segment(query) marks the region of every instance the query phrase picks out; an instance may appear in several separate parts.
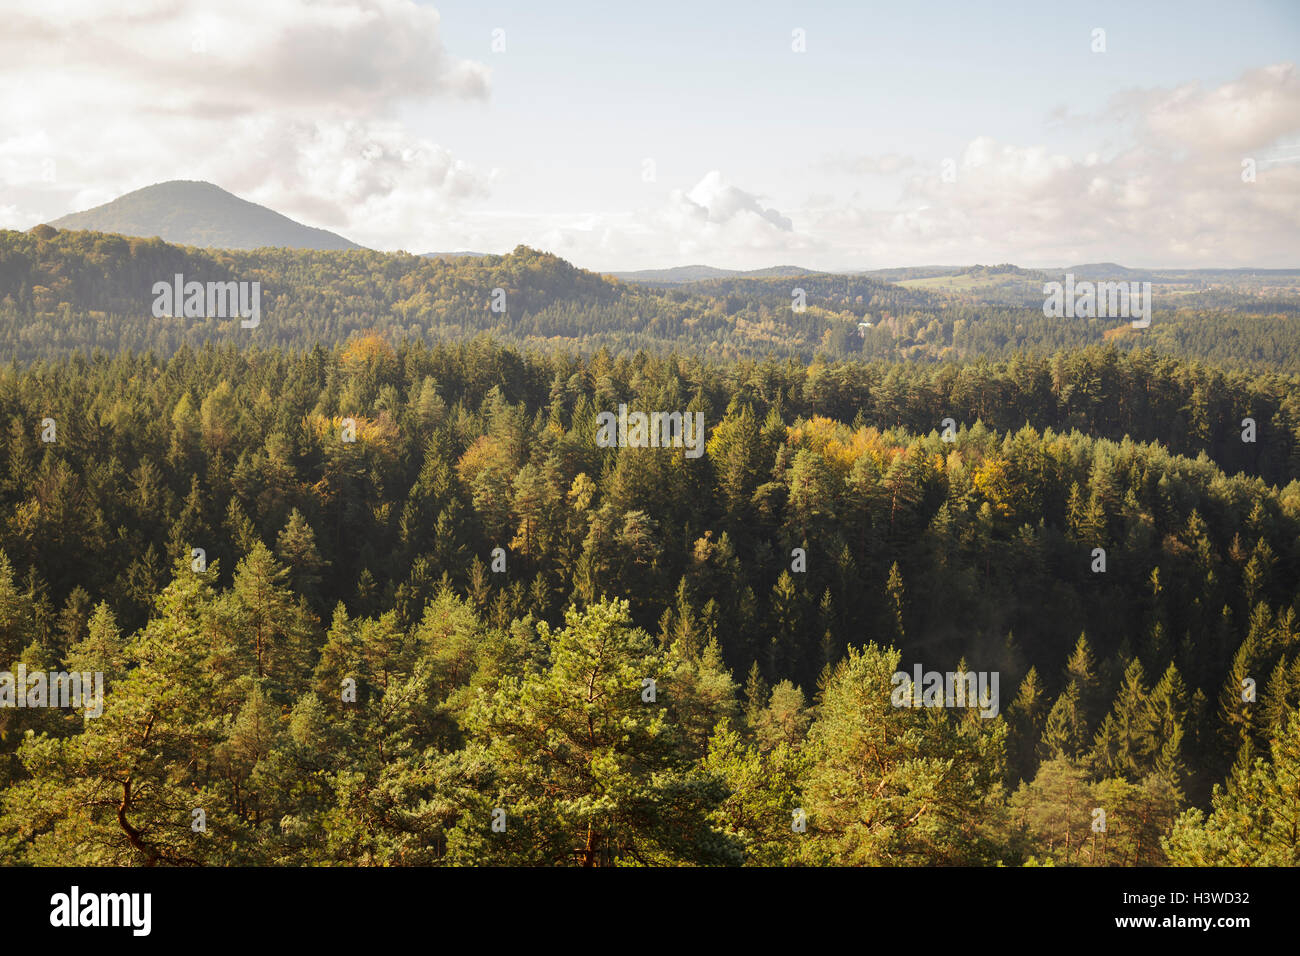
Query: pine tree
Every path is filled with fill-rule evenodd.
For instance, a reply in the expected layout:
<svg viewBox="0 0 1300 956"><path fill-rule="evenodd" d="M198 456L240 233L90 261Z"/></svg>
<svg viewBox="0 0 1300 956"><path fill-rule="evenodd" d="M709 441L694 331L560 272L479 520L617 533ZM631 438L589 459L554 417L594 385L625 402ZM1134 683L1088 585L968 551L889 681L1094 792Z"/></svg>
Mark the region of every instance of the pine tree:
<svg viewBox="0 0 1300 956"><path fill-rule="evenodd" d="M812 717L802 690L787 680L782 680L773 687L767 707L760 712L756 724L756 735L759 748L766 753L783 744L797 750L803 743Z"/></svg>
<svg viewBox="0 0 1300 956"><path fill-rule="evenodd" d="M107 602L100 602L95 608L88 624L86 635L70 647L65 662L69 671L103 674L106 691L124 674L127 662L126 641Z"/></svg>
<svg viewBox="0 0 1300 956"><path fill-rule="evenodd" d="M710 740L709 751L702 763L702 769L719 777L727 789L727 797L710 815L711 823L743 846L746 864L764 866L790 865L798 862L800 843L805 837L792 826L794 812L802 808L800 789L807 764L807 754L783 744L766 753L744 741L740 733L720 729Z"/></svg>
<svg viewBox="0 0 1300 956"><path fill-rule="evenodd" d="M1189 712L1189 701L1186 686L1177 668L1171 663L1151 692L1149 702L1151 727L1156 749L1152 769L1178 789L1186 778L1187 770L1183 755L1186 737L1185 727Z"/></svg>
<svg viewBox="0 0 1300 956"><path fill-rule="evenodd" d="M1023 782L1009 801L1013 818L1024 829L1038 851L1064 864L1074 864L1090 836L1091 812L1096 805L1084 770L1074 762L1061 756L1045 759L1031 782Z"/></svg>
<svg viewBox="0 0 1300 956"><path fill-rule="evenodd" d="M1300 866L1300 712L1292 711L1283 730L1270 742L1271 760L1256 759L1247 764L1237 763L1225 787L1215 786L1210 814L1198 808L1189 809L1179 818L1164 845L1171 863L1176 866Z"/></svg>
<svg viewBox="0 0 1300 956"><path fill-rule="evenodd" d="M17 588L13 566L4 551L0 549L0 663L0 667L5 667L16 659L21 650L34 636L34 614L30 599Z"/></svg>
<svg viewBox="0 0 1300 956"><path fill-rule="evenodd" d="M1079 685L1072 680L1054 703L1047 716L1037 753L1041 761L1057 759L1073 760L1081 755L1088 742L1088 728L1081 708Z"/></svg>
<svg viewBox="0 0 1300 956"><path fill-rule="evenodd" d="M783 673L787 666L796 666L800 660L800 638L803 633L801 600L790 571L783 571L773 588L769 608L769 625L768 672L774 674Z"/></svg>
<svg viewBox="0 0 1300 956"><path fill-rule="evenodd" d="M327 564L321 557L317 548L315 535L306 519L298 509L294 508L291 512L288 521L277 537L276 556L289 567L289 580L294 590L314 602L317 597L322 573Z"/></svg>
<svg viewBox="0 0 1300 956"><path fill-rule="evenodd" d="M1150 706L1141 663L1135 658L1126 668L1121 685L1113 706L1096 735L1089 761L1098 778L1124 778L1134 782L1142 777L1152 766L1152 758L1160 748L1155 733L1155 717Z"/></svg>
<svg viewBox="0 0 1300 956"><path fill-rule="evenodd" d="M901 643L905 639L904 616L905 601L903 580L897 562L892 562L885 588L888 611L892 628L892 639Z"/></svg>
<svg viewBox="0 0 1300 956"><path fill-rule="evenodd" d="M986 862L998 856L994 818L1004 767L1005 724L987 720L973 732L956 733L945 712L892 706L893 674L898 671L901 654L870 644L862 649L852 648L828 685L808 737L809 769L803 797L808 829L804 858L810 862L835 861L842 864L952 864ZM956 765L964 768L959 775L948 772Z"/></svg>
<svg viewBox="0 0 1300 956"><path fill-rule="evenodd" d="M630 626L627 602L597 603L582 612L569 611L562 631L538 626L549 651L549 666L541 672L503 678L492 695L475 702L466 717L466 731L494 769L494 790L473 820L464 821L449 852L502 861L591 866L623 860L652 864L686 861L740 862L741 846L709 822L709 815L726 796L719 777L693 769L683 734L665 704L643 699L643 679L664 675L667 663L646 633ZM506 806L519 825L503 834L488 833L488 808Z"/></svg>
<svg viewBox="0 0 1300 956"><path fill-rule="evenodd" d="M289 570L277 563L268 548L259 541L237 567L233 588L219 606L222 625L234 641L245 640L259 679L271 675L283 686L290 686L305 678L310 650L311 623L304 611L299 607L287 585Z"/></svg>
<svg viewBox="0 0 1300 956"><path fill-rule="evenodd" d="M206 757L220 744L223 719L238 707L238 687L222 675L222 664L232 653L209 623L215 597L209 576L179 572L157 598L155 618L127 644L128 669L105 698L103 715L85 722L82 733L67 738L27 737L18 751L29 778L13 785L1 828L7 833L39 834L24 847L23 860L36 865L69 862L112 866L243 862L250 835L240 828L206 777ZM191 829L190 808L205 808L209 830L225 834L224 840L212 841Z"/></svg>
<svg viewBox="0 0 1300 956"><path fill-rule="evenodd" d="M757 660L751 663L743 691L745 703L743 709L746 725L751 735L755 733L760 716L768 702L770 692L768 684L764 679Z"/></svg>
<svg viewBox="0 0 1300 956"><path fill-rule="evenodd" d="M1263 655L1261 651L1258 630L1252 627L1234 655L1229 672L1219 696L1220 728L1221 740L1228 752L1234 752L1252 740L1255 731L1256 705L1247 689L1250 681L1258 682L1263 675L1258 673Z"/></svg>
<svg viewBox="0 0 1300 956"><path fill-rule="evenodd" d="M821 634L820 649L820 659L823 667L829 666L838 660L841 652L838 641L835 636L836 622L833 599L829 586L823 592L818 611L818 623Z"/></svg>
<svg viewBox="0 0 1300 956"><path fill-rule="evenodd" d="M1065 673L1065 680L1067 684L1073 683L1077 689L1079 697L1078 703L1083 726L1089 728L1095 726L1102 716L1101 711L1104 704L1101 698L1102 690L1100 680L1098 676L1096 659L1085 634L1080 634L1073 650L1067 661Z"/></svg>
<svg viewBox="0 0 1300 956"><path fill-rule="evenodd" d="M1037 767L1037 746L1042 737L1047 715L1046 697L1038 677L1037 671L1032 665L1021 683L1016 697L1007 712L1009 727L1009 761L1010 781L1013 785L1019 781L1031 779Z"/></svg>
<svg viewBox="0 0 1300 956"><path fill-rule="evenodd" d="M737 721L740 711L736 685L722 658L721 648L716 640L711 640L702 650L695 648L695 635L687 635L678 638L672 646L667 659L668 668L663 692L673 718L690 745L701 755L707 750L708 739L720 725L729 728Z"/></svg>
<svg viewBox="0 0 1300 956"><path fill-rule="evenodd" d="M1271 735L1275 735L1283 729L1290 712L1300 705L1300 655L1292 661L1284 654L1279 659L1270 675L1262 698L1261 727Z"/></svg>

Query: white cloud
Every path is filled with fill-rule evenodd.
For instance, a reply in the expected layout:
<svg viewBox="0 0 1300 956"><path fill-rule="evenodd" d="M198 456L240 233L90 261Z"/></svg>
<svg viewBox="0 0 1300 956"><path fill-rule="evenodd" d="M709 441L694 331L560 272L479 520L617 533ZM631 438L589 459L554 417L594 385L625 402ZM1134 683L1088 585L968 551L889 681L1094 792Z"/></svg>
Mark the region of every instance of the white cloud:
<svg viewBox="0 0 1300 956"><path fill-rule="evenodd" d="M1104 115L1089 121L1124 139L1123 145L1107 154L1071 155L1043 147L1008 144L984 136L972 140L955 160L955 181L945 181L939 165L908 177L896 208L822 207L811 216L806 229L845 255L855 252L863 266L1008 261L1039 265L1106 259L1138 265L1295 267L1300 256L1300 166L1289 161L1278 140L1300 135L1300 80L1292 63L1252 71L1232 82L1207 90L1193 84L1171 90L1141 91L1118 96ZM1256 182L1242 182L1241 161L1249 156L1259 159Z"/></svg>
<svg viewBox="0 0 1300 956"><path fill-rule="evenodd" d="M792 221L774 209L762 207L757 197L726 182L717 170L708 173L688 193L674 192L672 198L679 216L669 214L671 220L695 220L720 226L736 220L748 223L748 228L759 227L765 223L785 232L792 231Z"/></svg>
<svg viewBox="0 0 1300 956"><path fill-rule="evenodd" d="M1136 117L1144 141L1163 146L1188 148L1203 156L1231 156L1266 147L1279 138L1300 131L1300 77L1293 63L1284 63L1250 71L1238 79L1214 89L1205 90L1198 84L1188 84L1173 90L1144 91L1127 94L1117 99L1114 110L1117 115Z"/></svg>
<svg viewBox="0 0 1300 956"><path fill-rule="evenodd" d="M127 104L155 112L187 115L200 111L231 115L257 111L328 107L334 113L365 115L387 111L396 99L443 93L482 98L487 92L487 71L481 65L451 57L441 44L438 13L405 0L224 0L220 5L193 0L140 0L127 4L48 0L25 11L6 12L6 29L0 36L0 60L6 73L58 75L101 103L114 103L119 94L148 92L148 99Z"/></svg>
<svg viewBox="0 0 1300 956"><path fill-rule="evenodd" d="M226 0L221 5L188 0L139 0L129 5L58 0L7 14L0 40L0 168L10 209L4 225L26 226L107 201L131 189L169 179L205 179L309 223L334 229L362 243L389 246L486 190L493 174L474 170L443 147L408 130L394 118L402 103L436 96L479 100L487 95L488 71L476 63L455 58L442 47L437 12L404 0Z"/></svg>

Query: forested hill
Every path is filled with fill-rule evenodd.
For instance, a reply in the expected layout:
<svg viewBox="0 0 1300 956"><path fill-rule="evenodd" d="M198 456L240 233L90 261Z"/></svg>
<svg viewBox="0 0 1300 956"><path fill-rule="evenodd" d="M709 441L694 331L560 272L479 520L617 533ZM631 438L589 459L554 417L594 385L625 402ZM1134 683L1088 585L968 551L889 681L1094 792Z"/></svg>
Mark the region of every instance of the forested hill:
<svg viewBox="0 0 1300 956"><path fill-rule="evenodd" d="M505 343L546 351L674 351L714 361L767 357L940 361L1010 357L1105 343L1209 361L1223 367L1300 372L1300 273L1156 275L1152 325L1139 331L1123 318L1065 319L1043 317L1041 275L1006 266L962 270L959 274L887 282L877 277L811 273L797 276L725 275L666 287L625 281L583 270L558 257L523 246L507 255L429 257L367 250L203 249L129 237L40 227L27 233L0 230L0 354L22 362L102 349L172 353L184 343L197 348L208 341L303 351L374 331L396 346L401 340L458 341L484 332ZM256 329L241 328L238 318L154 318L152 285L180 273L188 280L260 282L262 319Z"/></svg>
<svg viewBox="0 0 1300 956"><path fill-rule="evenodd" d="M866 309L896 311L926 307L931 296L866 278L854 279L846 291L843 277L800 277L808 292L808 309L793 311L791 279L754 279L742 288L660 291L584 271L555 256L521 246L509 255L434 259L402 253L261 249L250 252L174 246L165 242L89 232L59 232L39 226L28 233L0 231L0 350L21 360L95 348L151 350L168 355L183 343L198 346L208 339L298 349L338 343L361 331L377 331L391 338L453 339L485 332L518 344L587 349L688 349L719 358L771 352L808 357L832 339L857 344L857 317ZM188 280L261 282L262 324L255 330L241 330L237 319L154 319L152 286L179 273ZM852 295L856 310L833 315L818 303L818 290L833 285L840 295Z"/></svg>

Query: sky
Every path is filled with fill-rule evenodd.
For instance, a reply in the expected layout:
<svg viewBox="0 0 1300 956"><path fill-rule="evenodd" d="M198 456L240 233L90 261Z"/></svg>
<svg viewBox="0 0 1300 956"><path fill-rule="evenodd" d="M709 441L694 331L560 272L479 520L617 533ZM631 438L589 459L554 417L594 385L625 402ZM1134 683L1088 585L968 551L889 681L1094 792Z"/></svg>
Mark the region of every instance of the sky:
<svg viewBox="0 0 1300 956"><path fill-rule="evenodd" d="M1031 268L1113 260L1134 267L1300 267L1300 2L947 3L535 2L368 0L0 0L0 227L24 229L162 180L198 179L378 250L505 252L523 243L603 272L697 264L743 269L788 264L831 270L1011 262Z"/></svg>

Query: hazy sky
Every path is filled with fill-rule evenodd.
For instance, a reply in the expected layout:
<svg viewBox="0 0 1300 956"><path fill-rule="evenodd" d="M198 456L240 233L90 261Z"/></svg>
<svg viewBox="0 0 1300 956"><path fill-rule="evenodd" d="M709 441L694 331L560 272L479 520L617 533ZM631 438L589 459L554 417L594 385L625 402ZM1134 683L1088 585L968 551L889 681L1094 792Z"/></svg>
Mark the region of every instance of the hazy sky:
<svg viewBox="0 0 1300 956"><path fill-rule="evenodd" d="M414 4L405 0L133 0L0 0L0 227L25 228L158 181L199 178L377 249L506 251L521 242L555 252L587 268L614 270L698 263L747 268L786 263L831 269L1010 261L1029 266L1113 260L1134 266L1300 266L1300 3L931 3L621 2L501 3L479 0ZM1242 182L1246 160L1253 160L1254 182Z"/></svg>

